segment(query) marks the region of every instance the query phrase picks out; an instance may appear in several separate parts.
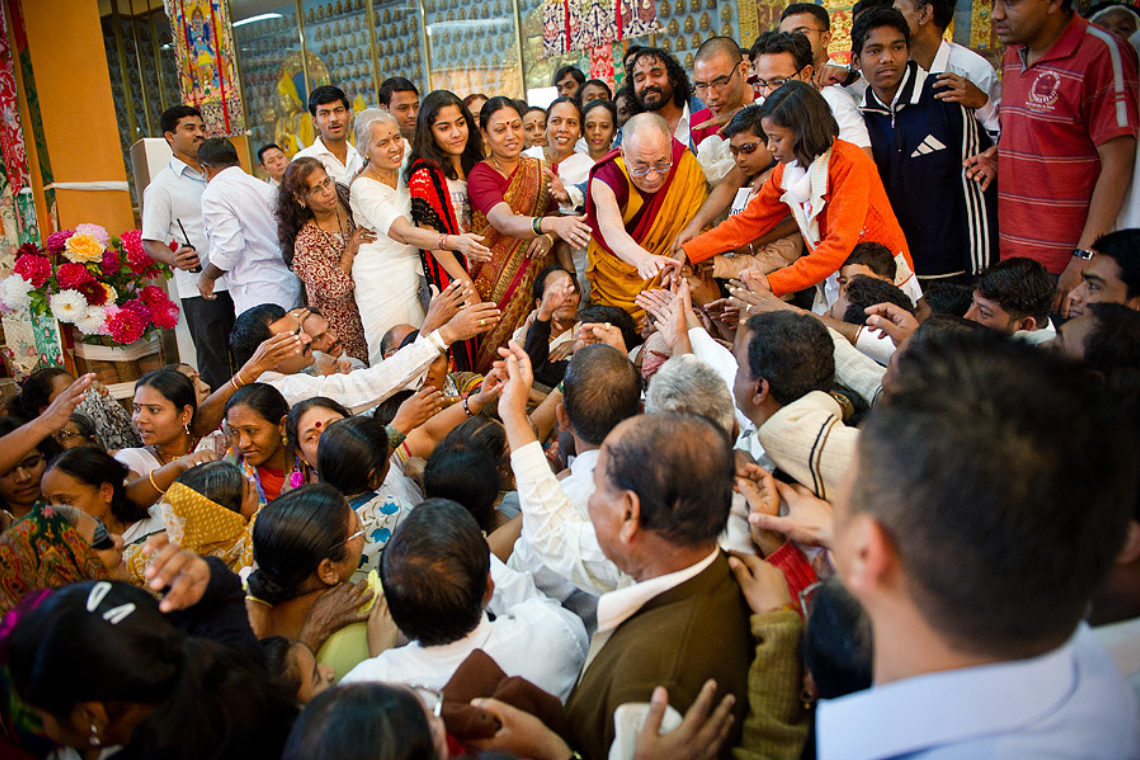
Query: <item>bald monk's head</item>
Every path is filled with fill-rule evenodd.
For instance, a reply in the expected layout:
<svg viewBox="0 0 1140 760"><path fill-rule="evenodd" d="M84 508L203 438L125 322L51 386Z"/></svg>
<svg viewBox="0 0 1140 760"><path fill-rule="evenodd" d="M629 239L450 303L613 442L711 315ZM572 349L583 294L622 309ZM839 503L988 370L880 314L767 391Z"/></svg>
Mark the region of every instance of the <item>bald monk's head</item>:
<svg viewBox="0 0 1140 760"><path fill-rule="evenodd" d="M672 168L671 158L673 136L665 119L655 113L643 113L630 118L622 128L622 154L632 183L642 192L651 193L658 191L665 183Z"/></svg>

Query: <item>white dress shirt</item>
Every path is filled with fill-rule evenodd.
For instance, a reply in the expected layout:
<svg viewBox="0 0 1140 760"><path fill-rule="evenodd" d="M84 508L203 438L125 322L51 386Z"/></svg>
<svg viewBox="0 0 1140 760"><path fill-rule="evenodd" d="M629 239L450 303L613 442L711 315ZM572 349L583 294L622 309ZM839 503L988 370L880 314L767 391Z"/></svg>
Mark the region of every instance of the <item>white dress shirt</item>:
<svg viewBox="0 0 1140 760"><path fill-rule="evenodd" d="M142 238L167 245L175 240L179 247L188 243L197 250L202 266L208 264L208 241L203 223L201 199L207 184L204 175L176 157L172 157L167 166L158 173L144 191L142 210ZM201 297L197 287L200 273L174 268L173 275L180 299ZM227 289L225 276L215 282L215 291L219 292Z"/></svg>
<svg viewBox="0 0 1140 760"><path fill-rule="evenodd" d="M942 40L928 73L935 74L948 72L960 75L972 83L989 96L986 105L975 111L975 116L995 141L1000 131L999 110L1001 99L1001 81L994 67L983 57L966 46Z"/></svg>
<svg viewBox="0 0 1140 760"><path fill-rule="evenodd" d="M235 316L255 306L266 303L275 303L288 310L298 306L301 296L301 283L284 262L277 236L277 223L274 210L277 193L265 183L247 174L239 166L231 166L214 175L202 195L202 216L209 243L209 261L226 273L230 291L235 307Z"/></svg>
<svg viewBox="0 0 1140 760"><path fill-rule="evenodd" d="M935 760L1000 760L1006 758L1066 758L1094 760L1121 760L1140 757L1140 714L1133 694L1118 669L1084 623L1071 640L1053 651L1030 659L924 674L831 700L820 701L817 714L817 743L819 760L866 760L920 757Z"/></svg>
<svg viewBox="0 0 1140 760"><path fill-rule="evenodd" d="M529 519L524 511L524 531L516 542L507 563L508 567L517 572L530 574L539 591L564 604L578 592L586 596L567 606L585 619L593 619L596 601L592 593L581 592L576 585L546 565L533 547L526 530L529 521L533 532L536 520ZM559 484L570 500L572 506L581 521L589 521L587 508L589 497L594 492L593 473L601 451L595 449L578 454L570 464L568 476L559 480Z"/></svg>
<svg viewBox="0 0 1140 760"><path fill-rule="evenodd" d="M364 160L352 144L346 144L346 162L344 163L326 147L318 135L312 145L299 151L293 156L292 161L303 157L316 158L321 162L329 176L337 183L348 186L354 177L364 167Z"/></svg>
<svg viewBox="0 0 1140 760"><path fill-rule="evenodd" d="M466 658L477 648L486 652L508 676L520 676L565 702L576 682L587 652L586 633L582 623L575 615L548 598L535 597L514 605L491 621L485 612L477 627L461 639L448 644L424 647L418 641L389 650L362 662L347 673L340 683L369 682L397 683L439 690L443 688Z"/></svg>
<svg viewBox="0 0 1140 760"><path fill-rule="evenodd" d="M839 138L845 141L867 149L871 148L871 143L864 119L850 93L839 85L828 85L821 88L820 92L830 109L839 127Z"/></svg>
<svg viewBox="0 0 1140 760"><path fill-rule="evenodd" d="M597 595L632 584L633 580L603 554L585 504L593 491L593 471L596 461L585 460L578 468L577 475L572 471L568 491L553 473L537 440L512 452L511 458L523 519L522 537L526 540L533 558L541 562L554 573L586 592ZM581 503L575 507L575 498Z"/></svg>
<svg viewBox="0 0 1140 760"><path fill-rule="evenodd" d="M317 396L324 396L336 400L355 414L382 402L393 394L418 382L430 365L447 347L437 330L427 337L419 336L412 344L401 349L384 361L365 369L318 377L304 373L284 374L272 371L266 372L257 378L257 382L268 383L277 389L291 406L303 400Z"/></svg>

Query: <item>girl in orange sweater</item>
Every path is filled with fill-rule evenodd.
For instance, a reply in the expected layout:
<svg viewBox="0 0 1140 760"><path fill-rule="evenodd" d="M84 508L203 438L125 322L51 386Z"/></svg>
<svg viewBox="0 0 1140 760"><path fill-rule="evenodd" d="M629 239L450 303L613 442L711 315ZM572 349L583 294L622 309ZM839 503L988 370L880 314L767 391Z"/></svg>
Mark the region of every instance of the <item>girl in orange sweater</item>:
<svg viewBox="0 0 1140 760"><path fill-rule="evenodd" d="M896 219L874 162L862 149L837 138L839 128L823 96L811 84L790 80L764 101L761 123L768 138L768 149L780 164L742 212L729 217L725 222L684 244L683 249L691 263L698 263L718 254L744 246L768 234L791 212L809 252L790 265L770 273L766 278L774 295L781 296L823 283L829 284L822 300L829 303L838 297L837 272L857 243L868 241L882 243L894 252L899 271L895 282L915 300L921 297L905 237Z"/></svg>

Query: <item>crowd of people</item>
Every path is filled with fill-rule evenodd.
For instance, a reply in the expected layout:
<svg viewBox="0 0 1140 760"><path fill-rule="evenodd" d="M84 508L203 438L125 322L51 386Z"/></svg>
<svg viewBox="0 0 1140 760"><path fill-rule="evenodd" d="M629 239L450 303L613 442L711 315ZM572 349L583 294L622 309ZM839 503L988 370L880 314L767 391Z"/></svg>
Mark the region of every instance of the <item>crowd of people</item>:
<svg viewBox="0 0 1140 760"><path fill-rule="evenodd" d="M725 36L707 39L687 72L666 49L628 45L621 89L562 66L545 109L498 94L421 93L399 75L383 81L374 107L355 113L337 86L316 87L307 101L319 139L292 158L274 144L256 152L267 181L245 173L230 141L206 136L197 110L176 105L161 116L173 157L143 195L143 238L151 256L171 265L197 351L197 366L172 365L138 379L128 414L92 378L49 367L34 371L0 427L0 748L4 757L101 758L674 758L1140 758L1140 190L1134 187L1140 14L1112 4L1083 19L1066 0L994 0L990 17L1005 48L1000 75L982 56L945 39L955 0L863 0L855 6L850 67L831 62L831 22L825 6L796 2L748 48Z"/></svg>

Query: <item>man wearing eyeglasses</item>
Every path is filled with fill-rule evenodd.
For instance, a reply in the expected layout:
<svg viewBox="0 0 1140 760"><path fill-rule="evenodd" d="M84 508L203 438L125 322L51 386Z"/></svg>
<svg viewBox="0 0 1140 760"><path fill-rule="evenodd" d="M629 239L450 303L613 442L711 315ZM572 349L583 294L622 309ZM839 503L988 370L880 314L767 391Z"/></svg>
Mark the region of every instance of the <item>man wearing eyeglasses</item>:
<svg viewBox="0 0 1140 760"><path fill-rule="evenodd" d="M202 298L214 300L214 283L224 274L233 300L236 317L257 304L274 303L287 310L298 305L301 295L301 283L284 262L278 240L275 213L276 189L242 171L234 146L226 138L210 138L200 144L197 157L207 180L207 186L202 195L202 217L209 244L209 259L197 285Z"/></svg>
<svg viewBox="0 0 1140 760"><path fill-rule="evenodd" d="M754 100L754 92L747 80L751 72L737 43L729 37L713 37L703 43L696 54L693 66L695 91L707 107L692 115L692 136L694 144L699 147L704 140L716 134L735 114Z"/></svg>
<svg viewBox="0 0 1140 760"><path fill-rule="evenodd" d="M625 136L620 150L597 163L591 171L586 209L587 221L593 232L588 249L589 266L586 274L592 286L592 303L620 307L638 319L645 313L635 303L636 296L645 288L671 277L681 263L668 255L675 237L693 219L707 195L705 176L693 153L675 138L667 120L653 112L633 116L622 129Z"/></svg>

